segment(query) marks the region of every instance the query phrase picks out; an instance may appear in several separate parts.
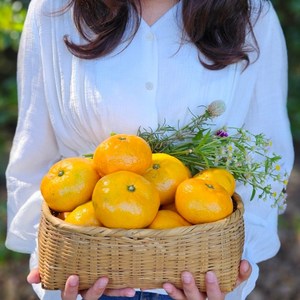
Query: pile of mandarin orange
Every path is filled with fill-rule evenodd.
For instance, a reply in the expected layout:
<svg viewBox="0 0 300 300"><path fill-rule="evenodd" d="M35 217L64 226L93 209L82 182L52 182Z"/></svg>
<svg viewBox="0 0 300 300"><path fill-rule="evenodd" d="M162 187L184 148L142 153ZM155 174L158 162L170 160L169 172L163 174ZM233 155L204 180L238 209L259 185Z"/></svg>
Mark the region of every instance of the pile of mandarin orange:
<svg viewBox="0 0 300 300"><path fill-rule="evenodd" d="M63 159L52 166L42 179L40 188L43 198L56 216L71 224L83 226L102 226L110 228L137 229L143 228L164 229L211 222L219 220L231 214L233 210L232 196L235 190L235 179L229 171L219 168L211 168L203 170L192 177L190 170L179 160L175 157L165 153L152 153L151 148L147 142L139 136L126 134L115 134L100 143L93 154L93 158L75 157Z"/></svg>

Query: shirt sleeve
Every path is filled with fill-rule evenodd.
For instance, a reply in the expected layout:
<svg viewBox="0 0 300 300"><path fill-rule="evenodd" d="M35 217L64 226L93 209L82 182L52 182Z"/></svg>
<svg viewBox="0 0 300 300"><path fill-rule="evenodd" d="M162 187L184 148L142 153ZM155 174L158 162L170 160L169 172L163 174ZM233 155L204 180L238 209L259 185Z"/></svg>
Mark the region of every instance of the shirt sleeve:
<svg viewBox="0 0 300 300"><path fill-rule="evenodd" d="M294 160L293 144L287 110L287 54L284 36L277 16L270 2L264 7L261 15L254 28L255 35L260 49L259 57L255 63L259 65L257 69L255 88L251 106L244 127L255 134L264 133L272 142L271 152L278 154L282 157L281 170L279 176L284 177L285 173L290 174ZM278 251L280 247L280 243L278 235L278 215L280 212L277 206L272 206L274 203L274 198L270 197L265 200L260 199L257 197L250 201L252 189L246 186L241 185L236 189L244 200L245 208L244 218L245 224L245 240L243 258L248 260L252 266L252 272L251 277L232 292L226 296L226 300L237 299L245 299L254 288L259 272L258 263L273 257ZM285 185L269 180L273 191L279 193Z"/></svg>
<svg viewBox="0 0 300 300"><path fill-rule="evenodd" d="M6 172L8 200L7 207L7 228L6 247L12 250L20 252L29 253L33 252L36 246L35 243L40 216L41 207L40 180L54 161L58 160L59 156L57 144L51 124L47 108L44 90L43 71L41 59L39 33L35 18L35 7L32 3L29 8L20 43L18 55L17 83L18 87L18 121L14 139Z"/></svg>

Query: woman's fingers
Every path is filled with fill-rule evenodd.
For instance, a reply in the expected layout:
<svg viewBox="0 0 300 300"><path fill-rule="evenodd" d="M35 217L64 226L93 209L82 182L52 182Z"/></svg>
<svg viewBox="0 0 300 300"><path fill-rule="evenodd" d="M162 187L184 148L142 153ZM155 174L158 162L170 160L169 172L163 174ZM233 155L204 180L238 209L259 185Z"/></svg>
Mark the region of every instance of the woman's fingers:
<svg viewBox="0 0 300 300"><path fill-rule="evenodd" d="M214 272L207 272L205 279L206 289L206 293L200 292L195 283L195 281L191 273L187 272L183 272L181 277L182 281L182 290L178 289L173 285L169 283L164 284L163 287L166 291L170 297L176 300L203 300L207 299L212 300L224 300L225 294L221 292L218 282L217 278Z"/></svg>
<svg viewBox="0 0 300 300"><path fill-rule="evenodd" d="M31 270L27 277L27 282L30 284L37 284L41 282L40 275L38 269L39 268L36 268Z"/></svg>
<svg viewBox="0 0 300 300"><path fill-rule="evenodd" d="M185 300L186 298L182 290L176 288L173 284L169 283L162 284L164 289L172 299L179 300Z"/></svg>
<svg viewBox="0 0 300 300"><path fill-rule="evenodd" d="M225 297L224 293L221 292L218 282L217 278L214 272L209 271L208 273L207 271L205 278L206 288L207 298L210 300L223 300Z"/></svg>
<svg viewBox="0 0 300 300"><path fill-rule="evenodd" d="M163 287L169 295L172 298L176 300L203 300L207 298L210 300L223 300L225 296L220 290L216 275L212 272L207 272L205 279L206 283L206 294L199 292L191 273L187 272L182 272L182 283L183 287L182 290L169 283L165 283ZM105 290L108 282L108 278L104 277L97 280L91 288L81 293L85 300L97 300L101 295L105 294L111 296L118 296L133 297L135 293L135 289L127 288L115 290L109 289ZM75 275L71 275L67 280L64 291L62 291L62 300L76 300L78 293L79 281L79 277ZM240 264L240 269L237 284L238 285L250 277L252 270L251 266L248 261L242 260ZM28 283L32 284L39 283L41 281L38 269L32 269L27 278Z"/></svg>
<svg viewBox="0 0 300 300"><path fill-rule="evenodd" d="M79 282L79 277L75 275L71 275L67 280L65 286L65 288L61 293L62 300L76 300L78 294Z"/></svg>
<svg viewBox="0 0 300 300"><path fill-rule="evenodd" d="M61 292L62 298L64 300L76 300L78 293L79 281L79 277L75 275L73 275L68 278L66 283L65 286L65 290ZM30 284L36 284L41 282L40 274L37 268L31 270L27 277L27 282Z"/></svg>
<svg viewBox="0 0 300 300"><path fill-rule="evenodd" d="M104 277L103 277L101 278L100 278L94 283L92 287L87 290L83 292L81 292L82 297L86 300L98 300L103 294L105 290L108 283L108 278Z"/></svg>
<svg viewBox="0 0 300 300"><path fill-rule="evenodd" d="M118 296L133 297L135 293L135 290L131 288L117 289L116 290L110 289L106 289L108 282L108 277L103 277L99 278L93 285L93 286L86 290L82 291L78 291L79 283L79 277L73 275L68 278L65 286L65 290L62 293L62 300L75 300L79 292L84 299L85 300L97 300L104 294L111 296Z"/></svg>
<svg viewBox="0 0 300 300"><path fill-rule="evenodd" d="M206 295L200 292L197 287L195 283L194 279L191 273L187 272L183 272L181 277L182 283L182 290L177 288L173 285L169 283L164 284L163 287L166 291L170 297L176 300L182 300L186 299L191 300L202 300L206 299Z"/></svg>
<svg viewBox="0 0 300 300"><path fill-rule="evenodd" d="M249 278L251 274L252 270L252 268L249 262L245 260L242 260L240 264L239 274L236 285L242 284L241 283Z"/></svg>
<svg viewBox="0 0 300 300"><path fill-rule="evenodd" d="M183 272L181 276L181 279L183 287L183 291L187 299L192 300L199 300L206 299L205 295L199 291L197 287L194 279L191 273L187 272Z"/></svg>
<svg viewBox="0 0 300 300"><path fill-rule="evenodd" d="M104 290L106 295L113 296L118 296L133 297L135 294L135 290L131 288L115 289L117 290L110 289L106 289L108 282L108 278L104 277L97 280L92 287L87 290L83 291L79 291L79 277L75 275L71 275L67 280L65 285L65 289L61 293L62 300L76 300L79 292L85 300L97 300L104 294ZM37 268L31 270L27 277L27 282L30 284L36 284L41 282L40 275Z"/></svg>

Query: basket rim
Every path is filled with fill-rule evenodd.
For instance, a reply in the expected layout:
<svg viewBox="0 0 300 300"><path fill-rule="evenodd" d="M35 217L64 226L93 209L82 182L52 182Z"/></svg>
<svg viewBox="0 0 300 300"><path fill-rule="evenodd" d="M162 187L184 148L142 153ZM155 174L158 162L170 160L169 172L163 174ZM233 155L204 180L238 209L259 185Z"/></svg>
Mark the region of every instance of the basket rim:
<svg viewBox="0 0 300 300"><path fill-rule="evenodd" d="M213 222L202 224L197 224L189 226L185 226L168 229L151 229L147 228L137 229L109 228L101 226L84 226L74 225L66 222L58 218L52 214L50 209L45 200L43 200L42 207L42 213L44 218L50 222L51 222L54 227L57 227L61 230L65 230L71 232L85 234L90 236L94 236L101 235L126 237L137 238L143 238L149 236L161 236L159 235L168 236L175 236L179 234L191 232L196 231L201 231L205 230L208 231L217 227L224 227L233 220L231 219L236 219L243 215L244 211L244 205L240 195L235 192L232 197L236 204L236 209L228 216L220 220Z"/></svg>

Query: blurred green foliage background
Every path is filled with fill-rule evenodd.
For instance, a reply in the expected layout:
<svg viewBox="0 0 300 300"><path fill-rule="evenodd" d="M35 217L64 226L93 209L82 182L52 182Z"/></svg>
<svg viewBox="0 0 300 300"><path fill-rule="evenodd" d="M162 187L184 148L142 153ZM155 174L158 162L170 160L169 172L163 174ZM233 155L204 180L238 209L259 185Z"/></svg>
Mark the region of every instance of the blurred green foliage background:
<svg viewBox="0 0 300 300"><path fill-rule="evenodd" d="M4 172L7 165L9 151L16 124L17 113L16 74L16 59L19 40L29 1L25 0L16 1L12 0L0 0L0 99L0 187L2 187L0 193L0 266L3 261L12 257L16 258L17 254L12 253L4 248L3 242L5 238L6 218L6 201ZM286 38L289 56L289 84L288 107L291 123L294 140L298 143L300 142L300 29L300 0L273 0L272 2L277 10Z"/></svg>

